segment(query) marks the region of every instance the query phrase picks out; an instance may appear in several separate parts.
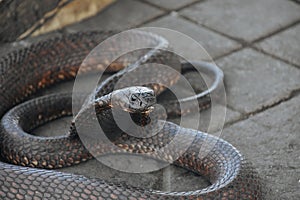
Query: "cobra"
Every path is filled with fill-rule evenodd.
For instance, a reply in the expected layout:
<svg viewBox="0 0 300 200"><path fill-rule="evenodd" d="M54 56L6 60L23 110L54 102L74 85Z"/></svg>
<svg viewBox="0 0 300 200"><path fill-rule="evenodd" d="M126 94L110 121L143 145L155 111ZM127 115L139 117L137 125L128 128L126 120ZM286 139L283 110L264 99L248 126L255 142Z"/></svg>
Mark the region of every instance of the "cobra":
<svg viewBox="0 0 300 200"><path fill-rule="evenodd" d="M1 123L1 154L2 160L0 164L0 196L4 199L77 199L215 199L264 199L263 187L260 179L250 163L241 155L239 151L226 141L196 130L184 128L170 122L165 122L161 130L155 135L142 140L121 132L119 137L112 137L111 141L125 152L134 152L148 155L166 162L172 153L167 151L158 155L153 147L161 148L176 136L190 137L194 139L185 151L180 153L174 164L207 177L211 183L209 187L195 191L177 192L169 192L150 190L119 184L111 183L98 179L90 179L83 176L64 173L48 170L50 169L73 165L92 158L91 154L82 144L76 132L76 127L71 128L67 135L50 138L44 138L27 134L31 129L61 116L71 114L72 100L70 94L45 96L21 103L41 89L52 85L61 81L74 78L81 61L94 46L112 34L105 32L93 32L76 34L41 42L28 48L15 52L3 58L0 63L1 73L1 100L0 115L3 116ZM142 87L140 93L128 88L120 89L117 94L120 109L136 113L142 113L150 108L154 103L154 94L158 94L163 90L155 86L151 89ZM113 84L125 73L121 70L101 84L97 92L96 100L92 103L99 111L97 116L107 121L105 112L111 112L112 106L111 100ZM134 37L146 37L156 42L160 42L160 37L152 34L137 32ZM203 158L199 156L199 151L204 143L212 150ZM152 59L164 63L162 56L155 54ZM77 116L84 122L84 117ZM144 91L148 95L141 95ZM141 104L133 102L138 100ZM124 92L128 94L124 97Z"/></svg>

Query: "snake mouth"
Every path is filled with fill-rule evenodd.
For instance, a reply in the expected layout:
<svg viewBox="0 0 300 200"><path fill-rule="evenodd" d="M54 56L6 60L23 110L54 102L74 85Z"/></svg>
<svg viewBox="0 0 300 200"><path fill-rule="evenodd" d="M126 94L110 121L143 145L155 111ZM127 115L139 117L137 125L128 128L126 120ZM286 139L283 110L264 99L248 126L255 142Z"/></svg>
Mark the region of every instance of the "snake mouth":
<svg viewBox="0 0 300 200"><path fill-rule="evenodd" d="M134 114L148 114L154 110L154 106L149 106L149 107L142 109L138 110L140 109L125 108L123 110L129 113Z"/></svg>
<svg viewBox="0 0 300 200"><path fill-rule="evenodd" d="M140 113L144 114L148 114L154 110L154 106L151 106L149 107L145 110Z"/></svg>

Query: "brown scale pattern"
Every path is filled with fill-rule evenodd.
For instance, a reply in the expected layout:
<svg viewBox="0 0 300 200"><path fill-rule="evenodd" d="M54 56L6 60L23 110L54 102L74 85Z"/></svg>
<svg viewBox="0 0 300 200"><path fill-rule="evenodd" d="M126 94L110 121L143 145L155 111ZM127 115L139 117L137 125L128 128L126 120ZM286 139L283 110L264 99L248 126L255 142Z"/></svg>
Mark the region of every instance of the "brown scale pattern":
<svg viewBox="0 0 300 200"><path fill-rule="evenodd" d="M150 190L146 190L125 185L113 184L97 179L89 179L83 176L68 174L50 170L33 168L56 168L76 164L92 157L84 147L75 133L76 129L71 129L70 133L64 136L52 138L44 138L32 136L23 132L57 117L70 114L70 110L66 109L71 104L70 95L54 95L30 101L15 108L1 121L0 144L1 161L0 166L0 199L120 199L140 200L153 199L265 199L261 180L249 162L231 145L225 141L195 130L182 128L168 121L159 134L147 139L142 139L124 135L114 142L126 152L141 152L157 159L167 161L180 155L174 164L203 175L210 180L211 186L196 191L180 192L165 192ZM76 33L66 37L50 39L8 55L0 59L0 85L1 98L0 114L1 118L6 112L17 104L25 100L39 90L61 81L74 77L82 60L94 46L112 34L105 32ZM164 147L175 135L183 136L182 144L189 142L183 138L194 138L185 153L175 149L158 152L154 150ZM100 87L101 95L111 92L110 84L114 84L120 74L119 72ZM199 157L200 149L203 145L212 149L205 158ZM146 34L136 34L136 38L143 37L154 42L159 42L159 38ZM166 58L157 55L154 60L164 63ZM99 115L107 119L108 114L104 112ZM105 63L93 67L99 70ZM112 48L118 48L118 44L115 44ZM16 120L16 116L21 117Z"/></svg>

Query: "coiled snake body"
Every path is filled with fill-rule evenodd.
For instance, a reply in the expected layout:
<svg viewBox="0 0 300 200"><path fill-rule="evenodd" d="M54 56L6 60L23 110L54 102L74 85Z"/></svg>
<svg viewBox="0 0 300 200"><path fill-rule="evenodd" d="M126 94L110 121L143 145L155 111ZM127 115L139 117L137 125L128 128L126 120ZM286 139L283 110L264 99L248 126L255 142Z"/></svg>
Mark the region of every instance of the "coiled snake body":
<svg viewBox="0 0 300 200"><path fill-rule="evenodd" d="M158 134L148 138L141 139L124 135L113 139L113 143L125 151L148 154L156 158L168 161L168 158L177 153L165 151L157 155L152 147L161 148L175 136L183 135L193 139L185 152L177 152L179 155L174 164L203 175L208 178L211 183L209 187L195 191L179 192L167 192L151 190L146 190L125 185L112 184L98 179L90 179L83 176L63 173L44 169L38 169L33 167L52 169L72 165L92 158L89 152L82 144L75 129L71 129L69 135L52 138L44 138L30 135L25 132L56 117L72 113L72 100L70 95L53 95L29 101L14 108L4 115L7 111L41 89L61 81L74 78L82 61L92 48L113 33L99 32L91 33L81 33L45 41L11 54L3 58L0 63L1 74L0 79L1 89L0 87L1 97L0 116L2 117L0 139L1 160L0 165L0 198L5 199L132 199L260 199L264 198L261 182L257 174L241 154L231 145L225 141L195 130L183 128L170 122L166 122ZM100 117L108 122L106 113L110 111L110 101L109 94L113 87L107 85L98 91L101 107ZM199 156L200 148L204 145L211 149L205 157ZM158 37L144 33L133 37L148 37L158 41ZM104 85L117 81L118 78L111 78ZM164 61L157 55L154 60ZM119 72L115 77L119 76L123 72Z"/></svg>

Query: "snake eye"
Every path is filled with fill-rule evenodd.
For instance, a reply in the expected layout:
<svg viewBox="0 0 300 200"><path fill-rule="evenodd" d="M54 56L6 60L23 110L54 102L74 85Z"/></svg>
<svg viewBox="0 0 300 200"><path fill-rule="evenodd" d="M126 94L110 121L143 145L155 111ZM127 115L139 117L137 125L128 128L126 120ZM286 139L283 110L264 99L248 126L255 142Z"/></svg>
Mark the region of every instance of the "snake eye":
<svg viewBox="0 0 300 200"><path fill-rule="evenodd" d="M136 101L137 99L135 95L132 95L131 97L131 101Z"/></svg>

